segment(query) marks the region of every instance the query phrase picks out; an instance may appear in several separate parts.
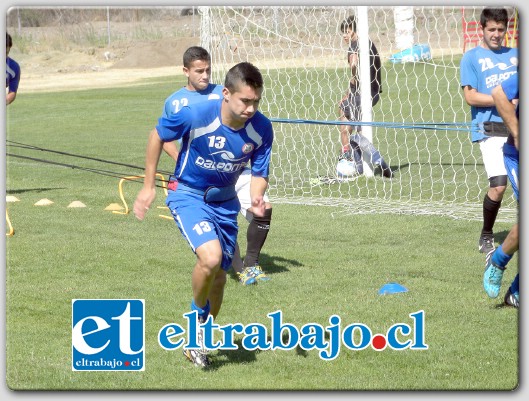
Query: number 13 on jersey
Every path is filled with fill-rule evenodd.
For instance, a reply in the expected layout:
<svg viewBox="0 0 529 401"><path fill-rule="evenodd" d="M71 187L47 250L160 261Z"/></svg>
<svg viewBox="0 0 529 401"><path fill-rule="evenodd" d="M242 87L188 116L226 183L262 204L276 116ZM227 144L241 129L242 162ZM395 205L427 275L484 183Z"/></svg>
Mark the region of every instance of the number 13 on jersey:
<svg viewBox="0 0 529 401"><path fill-rule="evenodd" d="M193 228L193 229L198 235L202 235L205 232L210 232L211 230L211 228L208 222L204 221L201 222L196 224Z"/></svg>
<svg viewBox="0 0 529 401"><path fill-rule="evenodd" d="M216 136L210 136L209 138L208 136L209 142L208 146L211 147L213 147L217 149L223 149L225 145L226 139L225 137L220 136L214 137Z"/></svg>

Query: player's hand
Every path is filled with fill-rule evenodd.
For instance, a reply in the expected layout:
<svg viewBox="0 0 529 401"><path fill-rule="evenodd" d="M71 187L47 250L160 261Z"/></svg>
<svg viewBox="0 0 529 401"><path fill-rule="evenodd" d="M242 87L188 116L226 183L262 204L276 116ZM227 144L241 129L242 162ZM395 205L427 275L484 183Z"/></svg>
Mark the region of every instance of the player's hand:
<svg viewBox="0 0 529 401"><path fill-rule="evenodd" d="M147 188L143 187L138 194L134 204L133 210L135 215L138 220L143 220L147 211L151 205L155 198L156 194L155 188Z"/></svg>
<svg viewBox="0 0 529 401"><path fill-rule="evenodd" d="M252 199L252 205L251 210L253 214L259 217L263 217L265 213L265 202L262 195L257 197Z"/></svg>

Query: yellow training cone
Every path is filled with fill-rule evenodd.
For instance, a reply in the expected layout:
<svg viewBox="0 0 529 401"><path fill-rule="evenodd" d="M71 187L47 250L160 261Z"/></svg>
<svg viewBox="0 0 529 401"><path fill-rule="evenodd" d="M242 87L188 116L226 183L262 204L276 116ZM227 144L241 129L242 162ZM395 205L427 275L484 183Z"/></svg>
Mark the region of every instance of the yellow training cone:
<svg viewBox="0 0 529 401"><path fill-rule="evenodd" d="M33 205L38 206L45 206L53 204L54 202L46 198L40 200Z"/></svg>
<svg viewBox="0 0 529 401"><path fill-rule="evenodd" d="M68 208L83 208L87 206L83 203L79 201L72 201L68 206Z"/></svg>
<svg viewBox="0 0 529 401"><path fill-rule="evenodd" d="M6 198L6 202L8 203L21 201L16 197L11 195L7 195Z"/></svg>
<svg viewBox="0 0 529 401"><path fill-rule="evenodd" d="M112 211L121 210L124 208L120 205L116 203L111 203L111 204L107 206L104 210Z"/></svg>

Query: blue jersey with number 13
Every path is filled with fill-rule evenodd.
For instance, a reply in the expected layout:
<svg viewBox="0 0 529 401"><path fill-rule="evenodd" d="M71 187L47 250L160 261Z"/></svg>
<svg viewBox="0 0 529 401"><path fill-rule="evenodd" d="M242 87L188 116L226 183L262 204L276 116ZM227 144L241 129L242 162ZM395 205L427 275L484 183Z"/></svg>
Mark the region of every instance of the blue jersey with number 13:
<svg viewBox="0 0 529 401"><path fill-rule="evenodd" d="M221 111L222 99L193 104L185 107L169 117L161 117L156 128L161 139L166 142L182 139L182 145L175 168L175 177L184 184L195 188L204 190L211 186L225 187L235 184L244 167L251 161L252 176L268 178L273 132L271 121L258 111L248 120L243 128L239 130L234 130L222 124Z"/></svg>

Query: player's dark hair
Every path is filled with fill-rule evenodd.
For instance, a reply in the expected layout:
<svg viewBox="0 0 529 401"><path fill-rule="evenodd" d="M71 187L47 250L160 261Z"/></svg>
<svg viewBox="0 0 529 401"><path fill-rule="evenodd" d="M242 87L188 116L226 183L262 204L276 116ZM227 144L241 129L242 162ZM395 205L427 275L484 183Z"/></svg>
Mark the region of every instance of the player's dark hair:
<svg viewBox="0 0 529 401"><path fill-rule="evenodd" d="M263 88L263 78L261 73L257 67L252 64L248 62L241 62L230 69L226 75L224 86L232 93L236 91L240 83L250 86L255 89L259 89Z"/></svg>
<svg viewBox="0 0 529 401"><path fill-rule="evenodd" d="M348 30L346 29L350 29L354 32L356 32L356 17L355 15L351 15L345 20L341 22L340 29L342 33L344 33Z"/></svg>
<svg viewBox="0 0 529 401"><path fill-rule="evenodd" d="M192 46L185 51L183 55L183 67L190 68L192 62L199 60L204 61L211 62L211 56L207 50L199 46Z"/></svg>
<svg viewBox="0 0 529 401"><path fill-rule="evenodd" d="M507 28L508 22L508 14L506 9L502 8L484 8L480 16L480 24L484 29L488 21L494 21L498 23L503 23Z"/></svg>
<svg viewBox="0 0 529 401"><path fill-rule="evenodd" d="M6 33L6 47L12 47L12 39L10 34Z"/></svg>

